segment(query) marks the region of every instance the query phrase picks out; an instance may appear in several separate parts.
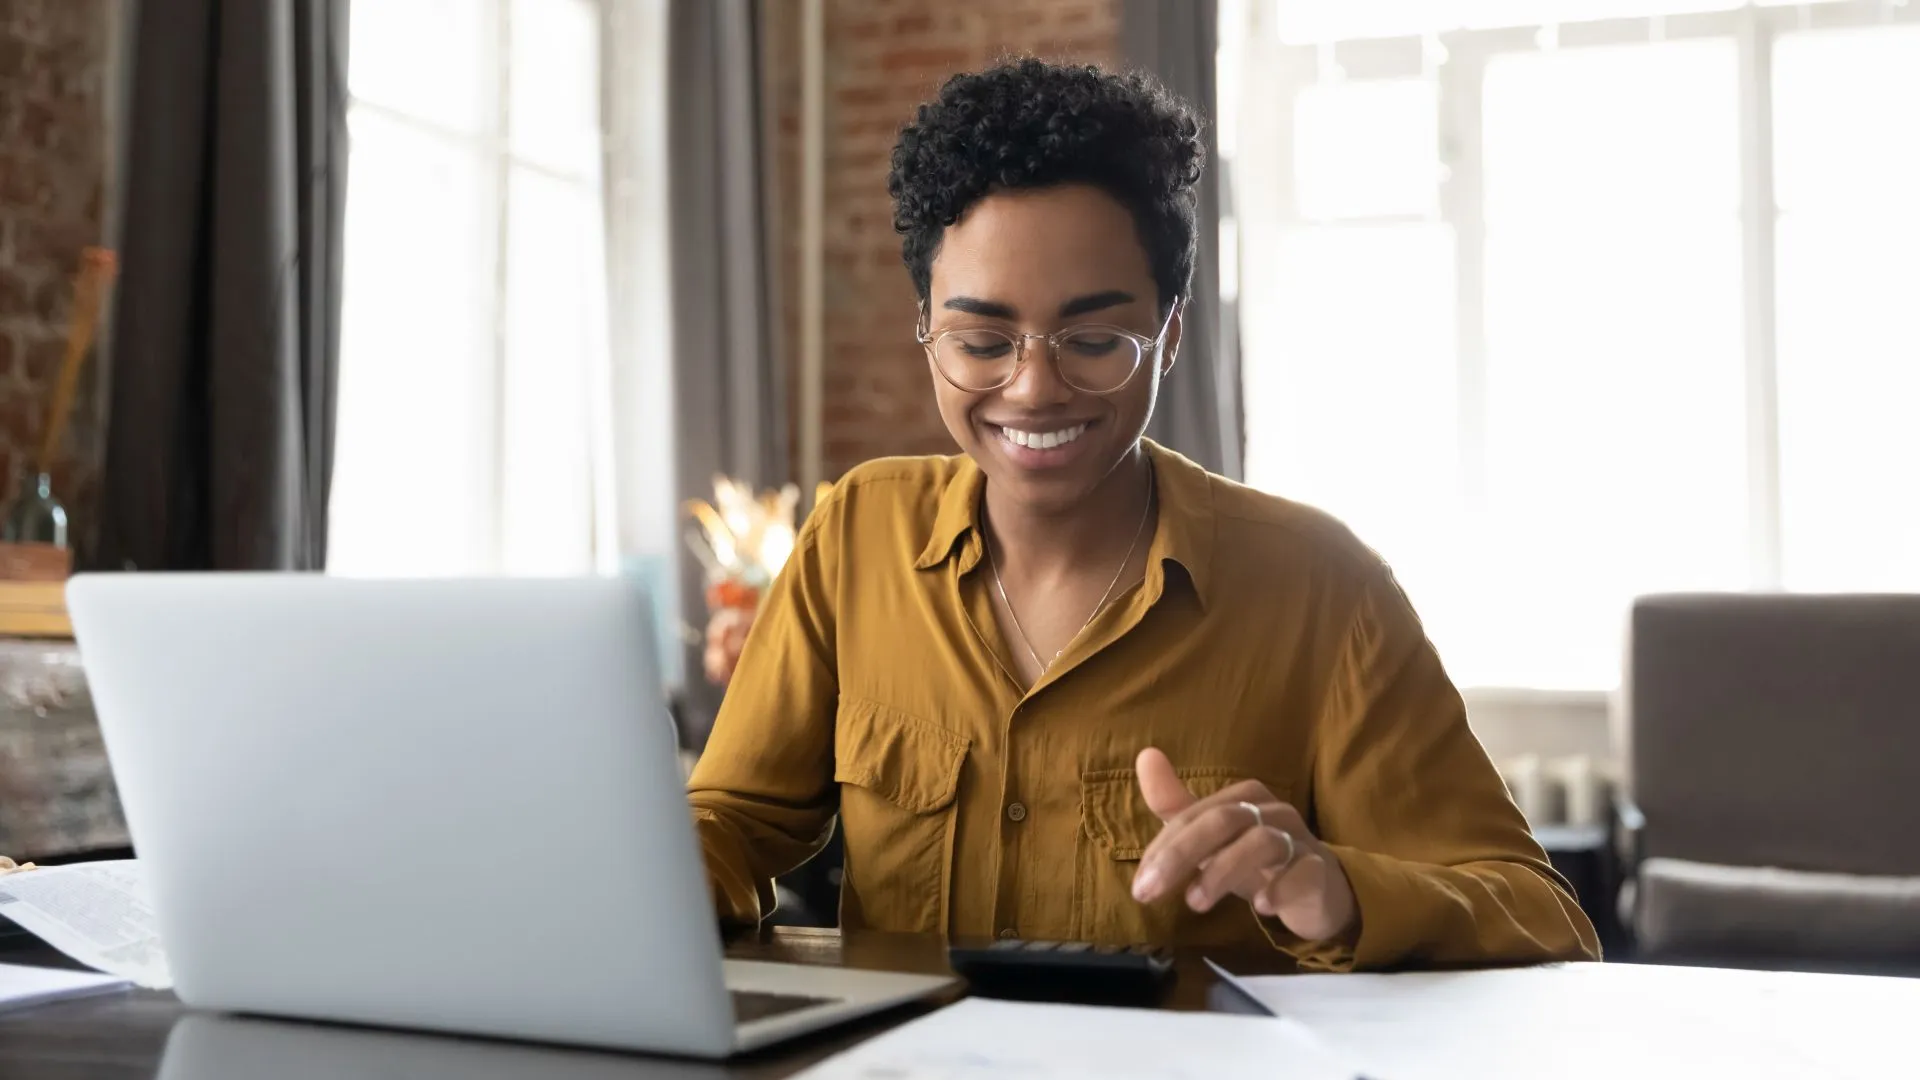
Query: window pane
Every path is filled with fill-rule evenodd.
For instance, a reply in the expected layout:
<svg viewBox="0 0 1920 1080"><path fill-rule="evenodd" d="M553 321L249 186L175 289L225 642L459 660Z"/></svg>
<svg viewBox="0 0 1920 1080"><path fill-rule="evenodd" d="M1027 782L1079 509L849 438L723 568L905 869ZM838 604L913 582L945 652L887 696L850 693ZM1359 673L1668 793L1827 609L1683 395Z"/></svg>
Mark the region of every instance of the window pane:
<svg viewBox="0 0 1920 1080"><path fill-rule="evenodd" d="M355 98L440 126L472 134L495 129L496 13L489 0L377 0L353 6L349 47L349 88Z"/></svg>
<svg viewBox="0 0 1920 1080"><path fill-rule="evenodd" d="M1730 221L1682 229L1580 227L1495 233L1488 242L1487 492L1483 573L1490 587L1476 634L1475 681L1485 685L1605 687L1616 674L1620 620L1635 594L1680 589L1738 589L1748 585L1744 369L1740 317L1740 235Z"/></svg>
<svg viewBox="0 0 1920 1080"><path fill-rule="evenodd" d="M510 141L513 154L577 176L597 171L599 147L599 67L596 5L590 0L512 0L512 39L510 76Z"/></svg>
<svg viewBox="0 0 1920 1080"><path fill-rule="evenodd" d="M1599 215L1618 220L1693 219L1716 214L1733 221L1739 198L1737 55L1730 41L1703 41L1652 45L1568 49L1497 57L1488 64L1483 93L1486 220L1493 225L1588 218Z"/></svg>
<svg viewBox="0 0 1920 1080"><path fill-rule="evenodd" d="M1427 214L1438 209L1438 108L1436 84L1426 79L1341 82L1319 84L1303 89L1295 101L1295 180L1299 215L1310 220Z"/></svg>
<svg viewBox="0 0 1920 1080"><path fill-rule="evenodd" d="M598 203L590 188L517 166L509 177L502 501L502 563L507 572L571 574L593 570L593 497L589 399L594 350L603 346L597 323L604 309L595 290L602 288Z"/></svg>
<svg viewBox="0 0 1920 1080"><path fill-rule="evenodd" d="M1776 196L1782 210L1791 213L1802 209L1829 215L1851 207L1869 217L1920 201L1920 125L1912 107L1920 98L1920 26L1884 26L1858 30L1787 34L1775 46L1775 138Z"/></svg>
<svg viewBox="0 0 1920 1080"><path fill-rule="evenodd" d="M352 144L345 227L338 429L331 512L329 570L347 574L436 575L484 572L492 567L491 529L493 436L490 422L495 368L493 288L496 211L489 158L467 146L361 109L349 115Z"/></svg>
<svg viewBox="0 0 1920 1080"><path fill-rule="evenodd" d="M1714 42L1543 53L1498 61L1488 69L1485 94L1487 220L1487 491L1476 576L1487 584L1454 666L1463 683L1543 687L1605 687L1616 678L1621 620L1634 594L1672 589L1739 588L1748 584L1744 374L1737 178L1738 111L1732 47Z"/></svg>
<svg viewBox="0 0 1920 1080"><path fill-rule="evenodd" d="M1388 559L1422 608L1452 586L1451 552L1433 538L1451 536L1458 496L1454 314L1454 244L1446 225L1292 228L1275 237L1276 291L1244 309L1263 313L1245 325L1247 354L1260 359L1245 366L1248 423L1246 473L1250 483L1335 513Z"/></svg>
<svg viewBox="0 0 1920 1080"><path fill-rule="evenodd" d="M1920 291L1920 140L1909 105L1920 92L1920 27L1879 27L1866 30L1788 35L1777 44L1775 69L1776 159L1783 213L1777 235L1777 329L1784 579L1790 589L1867 591L1920 589L1920 427L1913 414L1920 397L1920 327L1912 315Z"/></svg>

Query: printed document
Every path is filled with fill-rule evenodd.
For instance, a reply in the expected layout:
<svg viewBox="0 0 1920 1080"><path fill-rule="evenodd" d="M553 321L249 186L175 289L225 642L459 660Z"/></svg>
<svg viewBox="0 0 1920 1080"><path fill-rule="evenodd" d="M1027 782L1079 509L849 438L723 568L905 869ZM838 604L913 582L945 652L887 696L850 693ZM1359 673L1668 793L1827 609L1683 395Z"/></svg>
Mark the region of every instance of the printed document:
<svg viewBox="0 0 1920 1080"><path fill-rule="evenodd" d="M1549 1076L1571 1080L1649 1076L1885 1080L1885 1063L1909 1060L1911 1019L1920 1015L1920 980L1625 964L1571 963L1520 969L1398 974L1324 974L1241 978L1235 982L1278 1016L1297 1020L1367 1075L1389 1080L1499 1080Z"/></svg>
<svg viewBox="0 0 1920 1080"><path fill-rule="evenodd" d="M1312 1034L1295 1022L1270 1017L1026 1003L970 998L879 1035L801 1074L802 1080L1029 1080L1042 1077L1078 1080L1355 1080L1354 1070L1344 1067Z"/></svg>
<svg viewBox="0 0 1920 1080"><path fill-rule="evenodd" d="M0 917L8 918L79 963L152 989L169 989L172 983L140 867L135 859L39 868L0 876Z"/></svg>

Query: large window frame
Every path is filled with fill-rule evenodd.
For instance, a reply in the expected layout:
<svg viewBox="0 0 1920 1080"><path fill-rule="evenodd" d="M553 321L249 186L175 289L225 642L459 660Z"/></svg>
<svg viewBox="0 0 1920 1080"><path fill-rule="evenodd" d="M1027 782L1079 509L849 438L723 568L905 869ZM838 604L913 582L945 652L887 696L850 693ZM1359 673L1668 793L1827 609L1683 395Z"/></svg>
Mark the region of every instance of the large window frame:
<svg viewBox="0 0 1920 1080"><path fill-rule="evenodd" d="M1281 42L1270 20L1249 37L1237 62L1249 89L1223 109L1227 166L1243 176L1257 172L1266 209L1249 222L1249 199L1235 196L1244 217L1228 225L1245 248L1248 232L1313 227L1327 222L1302 214L1294 182L1294 103L1302 92L1332 77L1347 81L1428 78L1436 81L1441 170L1434 213L1363 219L1341 218L1341 225L1436 223L1451 226L1455 248L1455 341L1460 495L1469 510L1482 506L1486 494L1489 398L1485 292L1487 265L1481 90L1489 64L1498 57L1548 48L1567 49L1709 39L1732 41L1738 53L1742 343L1745 375L1748 589L1771 592L1783 588L1779 373L1776 339L1776 231L1780 216L1774 193L1773 55L1779 37L1792 32L1920 24L1920 6L1876 0L1836 0L1791 6L1749 6L1701 13L1439 32L1427 35L1300 44ZM1261 157L1256 169L1239 168L1241 158ZM1486 687L1490 692L1529 691L1524 687ZM1243 318L1256 313L1243 303ZM1223 25L1223 35L1242 31Z"/></svg>
<svg viewBox="0 0 1920 1080"><path fill-rule="evenodd" d="M582 513L562 526L568 536L558 551L515 554L516 536L526 549L532 514L515 508L534 487L513 464L516 448L541 441L515 428L510 402L515 384L541 375L525 352L525 337L534 329L513 319L516 177L563 186L568 198L592 205L595 230L603 229L605 196L601 148L567 166L541 154L553 150L524 135L517 146L514 129L516 32L517 0L461 0L481 9L477 42L417 41L405 45L420 49L474 47L478 123L469 129L349 86L346 109L350 140L370 124L460 157L484 174L471 223L480 265L470 282L487 281L473 314L485 343L479 353L462 356L483 364L467 417L472 429L461 443L463 462L476 462L478 520L459 532L467 545L463 550L413 550L390 560L373 541L371 503L361 504L362 485L381 485L370 473L419 467L404 454L386 454L383 466L356 456L354 404L394 391L373 385L385 376L376 369L386 344L343 353L343 421L334 492L348 490L348 515L334 514L335 542L330 571L370 575L564 573L592 570L613 552L614 515L609 511L606 395L592 390L607 381L604 297L595 296L578 331L587 400L579 409L588 420L580 437L579 475L561 479L578 487ZM609 32L606 0L578 0L594 24L598 64ZM382 448L391 452L404 435L392 421L379 424ZM474 477L408 475L408 484L460 484ZM349 235L353 233L355 192L350 178L347 207ZM398 486L387 480L386 502L401 510ZM405 513L395 513L390 525L397 538L408 525ZM597 230L589 249L606 243ZM603 253L583 265L606 262Z"/></svg>

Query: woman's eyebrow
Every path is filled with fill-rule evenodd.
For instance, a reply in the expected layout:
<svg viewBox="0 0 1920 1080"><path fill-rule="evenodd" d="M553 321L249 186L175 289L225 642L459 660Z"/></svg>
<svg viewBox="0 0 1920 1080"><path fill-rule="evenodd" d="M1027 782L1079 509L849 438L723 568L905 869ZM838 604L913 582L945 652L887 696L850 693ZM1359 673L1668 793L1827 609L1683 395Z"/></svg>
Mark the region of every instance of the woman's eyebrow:
<svg viewBox="0 0 1920 1080"><path fill-rule="evenodd" d="M966 296L955 296L947 299L943 304L944 308L985 317L1011 320L1017 317L1017 313L1013 307L1001 302Z"/></svg>
<svg viewBox="0 0 1920 1080"><path fill-rule="evenodd" d="M1059 309L1059 317L1065 318L1089 313L1133 302L1136 297L1122 290L1107 290L1075 298L1065 303Z"/></svg>
<svg viewBox="0 0 1920 1080"><path fill-rule="evenodd" d="M1058 312L1059 317L1066 318L1090 313L1134 302L1135 296L1123 290L1106 290L1072 299L1061 305ZM944 301L943 308L989 318L1013 320L1019 315L1014 307L1003 302L962 295L951 297Z"/></svg>

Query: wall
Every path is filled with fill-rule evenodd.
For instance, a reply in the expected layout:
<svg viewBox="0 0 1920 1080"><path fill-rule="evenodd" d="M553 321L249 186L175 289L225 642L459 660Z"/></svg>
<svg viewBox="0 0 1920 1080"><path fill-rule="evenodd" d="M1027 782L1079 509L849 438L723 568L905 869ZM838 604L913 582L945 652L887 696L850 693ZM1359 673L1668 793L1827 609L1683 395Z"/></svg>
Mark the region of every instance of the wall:
<svg viewBox="0 0 1920 1080"><path fill-rule="evenodd" d="M44 412L64 350L73 278L82 247L101 242L108 175L108 75L117 0L0 0L0 487L10 502L19 476L35 455L45 421ZM64 450L54 465L55 489L67 506L81 536L89 534L101 458L98 365L90 364Z"/></svg>
<svg viewBox="0 0 1920 1080"><path fill-rule="evenodd" d="M955 449L935 411L922 351L914 341L915 299L900 256L885 184L891 150L899 128L952 73L983 67L1004 56L1030 53L1053 59L1113 64L1120 50L1117 0L826 0L826 57L824 465L829 478L874 455L951 452ZM774 131L772 235L783 238L777 279L783 360L792 366L799 349L798 264L800 148L799 3L768 4L765 29L767 102Z"/></svg>

